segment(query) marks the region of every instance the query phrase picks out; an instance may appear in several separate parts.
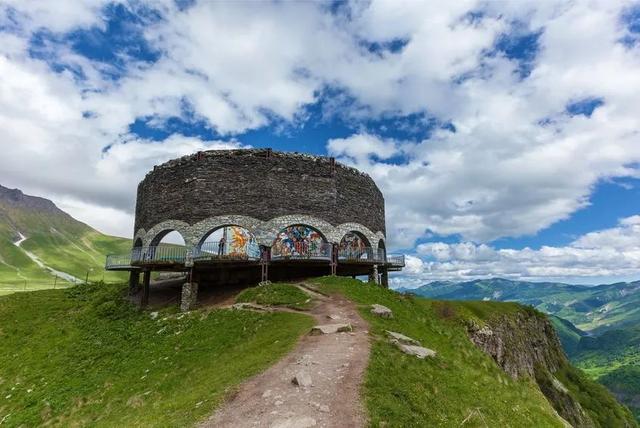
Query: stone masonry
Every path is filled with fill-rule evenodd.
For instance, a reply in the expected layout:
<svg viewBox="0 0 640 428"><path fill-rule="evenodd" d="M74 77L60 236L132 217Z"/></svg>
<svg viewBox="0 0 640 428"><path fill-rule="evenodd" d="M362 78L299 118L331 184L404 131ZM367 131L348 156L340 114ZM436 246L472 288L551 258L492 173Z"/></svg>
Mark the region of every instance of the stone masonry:
<svg viewBox="0 0 640 428"><path fill-rule="evenodd" d="M136 235L142 230L147 231L168 220L192 226L211 218L231 215L265 222L291 215L312 217L335 227L347 223L357 223L364 226L372 235L378 233L383 237L385 232L384 198L372 179L368 175L338 163L332 158L320 157L298 154L274 152L268 149L253 150L230 150L201 152L170 161L154 168L138 186L135 227Z"/></svg>

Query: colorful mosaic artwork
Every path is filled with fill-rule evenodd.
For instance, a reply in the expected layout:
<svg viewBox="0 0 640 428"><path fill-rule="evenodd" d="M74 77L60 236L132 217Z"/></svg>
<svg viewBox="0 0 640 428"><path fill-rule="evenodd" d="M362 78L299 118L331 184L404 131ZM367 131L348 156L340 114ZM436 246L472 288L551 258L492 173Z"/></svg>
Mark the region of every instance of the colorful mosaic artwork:
<svg viewBox="0 0 640 428"><path fill-rule="evenodd" d="M353 232L348 232L342 239L340 243L339 248L340 256L351 258L366 258L368 254L366 241L358 234Z"/></svg>
<svg viewBox="0 0 640 428"><path fill-rule="evenodd" d="M277 257L286 257L305 256L319 252L324 241L320 233L314 229L310 227L302 225L288 226L280 231L272 246L272 254Z"/></svg>
<svg viewBox="0 0 640 428"><path fill-rule="evenodd" d="M241 227L235 226L228 227L225 227L224 233L226 234L227 246L224 253L233 256L241 256L246 255L250 257L259 257L260 253L259 248L254 236L247 230Z"/></svg>

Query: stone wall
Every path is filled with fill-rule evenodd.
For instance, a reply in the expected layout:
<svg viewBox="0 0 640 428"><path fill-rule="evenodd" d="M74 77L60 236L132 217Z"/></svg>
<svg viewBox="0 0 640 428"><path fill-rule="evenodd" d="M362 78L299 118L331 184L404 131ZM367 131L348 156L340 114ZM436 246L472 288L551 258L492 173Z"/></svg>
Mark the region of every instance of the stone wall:
<svg viewBox="0 0 640 428"><path fill-rule="evenodd" d="M385 228L384 201L382 194L369 176L354 169L335 162L332 158L275 152L267 149L248 150L207 151L176 159L155 167L138 186L135 229L137 235L158 228L160 224L169 220L185 229L200 223L198 230L208 227L207 219L225 216L270 222L290 216L292 220L309 217L325 222L340 230L343 224L358 224L364 226L372 239L384 236Z"/></svg>

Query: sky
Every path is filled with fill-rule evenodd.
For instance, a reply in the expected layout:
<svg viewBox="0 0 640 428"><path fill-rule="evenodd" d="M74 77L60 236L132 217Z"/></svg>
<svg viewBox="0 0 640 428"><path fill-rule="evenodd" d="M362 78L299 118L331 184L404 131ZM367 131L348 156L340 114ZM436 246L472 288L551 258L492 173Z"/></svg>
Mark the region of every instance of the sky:
<svg viewBox="0 0 640 428"><path fill-rule="evenodd" d="M46 0L0 0L0 184L49 198L77 218L108 234L132 237L136 185L155 164L199 150L256 147L333 156L370 174L385 194L388 248L407 257L407 268L392 278L392 285L418 286L432 280L464 280L497 276L514 279L595 283L640 279L640 1L511 1L202 2L185 0L119 1L93 0L54 2Z"/></svg>

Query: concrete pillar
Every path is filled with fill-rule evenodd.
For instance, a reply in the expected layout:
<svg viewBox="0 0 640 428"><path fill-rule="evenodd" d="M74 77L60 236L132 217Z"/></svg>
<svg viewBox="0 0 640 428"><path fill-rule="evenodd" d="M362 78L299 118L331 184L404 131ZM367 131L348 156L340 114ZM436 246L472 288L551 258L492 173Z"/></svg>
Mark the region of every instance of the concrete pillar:
<svg viewBox="0 0 640 428"><path fill-rule="evenodd" d="M198 284L194 282L186 282L183 284L182 291L180 309L183 313L184 312L191 310L196 306L197 302Z"/></svg>
<svg viewBox="0 0 640 428"><path fill-rule="evenodd" d="M138 290L140 277L140 273L138 269L130 271L129 282L129 295L132 296L136 294Z"/></svg>
<svg viewBox="0 0 640 428"><path fill-rule="evenodd" d="M378 270L378 266L374 264L371 271L369 273L369 278L368 282L371 282L375 284L379 284Z"/></svg>
<svg viewBox="0 0 640 428"><path fill-rule="evenodd" d="M389 288L388 276L388 272L387 268L382 268L381 271L381 283L380 285L385 288Z"/></svg>
<svg viewBox="0 0 640 428"><path fill-rule="evenodd" d="M150 279L151 271L147 270L145 270L143 274L143 288L141 296L140 305L143 309L144 308L148 305L149 299Z"/></svg>

